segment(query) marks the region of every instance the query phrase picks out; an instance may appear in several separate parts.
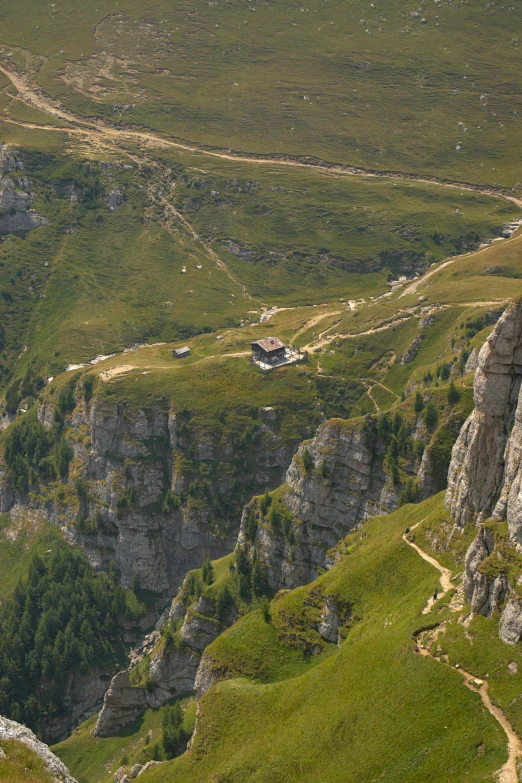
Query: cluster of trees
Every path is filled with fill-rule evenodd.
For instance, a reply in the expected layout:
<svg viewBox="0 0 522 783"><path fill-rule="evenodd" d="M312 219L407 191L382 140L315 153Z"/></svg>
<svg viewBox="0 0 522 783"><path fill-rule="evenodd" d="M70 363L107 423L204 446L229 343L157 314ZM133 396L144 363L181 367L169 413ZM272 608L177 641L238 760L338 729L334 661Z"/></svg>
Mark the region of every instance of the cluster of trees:
<svg viewBox="0 0 522 783"><path fill-rule="evenodd" d="M398 503L399 507L405 504L411 503L415 503L421 499L421 489L418 480L411 477L408 478L404 487L400 494Z"/></svg>
<svg viewBox="0 0 522 783"><path fill-rule="evenodd" d="M203 562L200 573L202 578L198 579L195 571L190 573L185 586L186 592L186 599L189 604L201 595L205 586L211 585L214 581L215 577L213 565L207 557ZM234 605L234 599L227 585L220 585L216 593L216 601L215 616L220 622L224 622L228 617L230 612Z"/></svg>
<svg viewBox="0 0 522 783"><path fill-rule="evenodd" d="M377 423L377 434L386 447L385 465L389 468L394 485L400 483L399 462L399 456L408 456L411 452L413 445L407 429L403 421L403 417L400 411L396 411L392 418L386 412L380 417Z"/></svg>
<svg viewBox="0 0 522 783"><path fill-rule="evenodd" d="M62 700L65 682L73 671L87 672L113 657L118 634L118 618L126 611L126 595L119 582L119 574L113 564L109 575L94 572L83 553L74 550L60 542L46 562L37 555L32 559L27 579L18 584L11 599L7 600L0 609L0 713L37 729L40 719L58 714L63 708Z"/></svg>
<svg viewBox="0 0 522 783"><path fill-rule="evenodd" d="M56 421L48 432L34 415L28 415L11 426L7 433L5 443L5 458L11 474L13 485L19 492L26 492L30 484L37 480L38 476L45 480L67 475L70 462L73 456L72 447L64 437L61 422Z"/></svg>
<svg viewBox="0 0 522 783"><path fill-rule="evenodd" d="M282 530L289 544L293 545L295 542L295 535L293 526L294 522L294 518L291 512L283 505L278 501L274 502L268 490L266 490L260 501L260 509L263 516L267 517L274 531ZM247 538L252 544L255 540L258 526L257 510L255 506L252 506L249 511L246 530Z"/></svg>
<svg viewBox="0 0 522 783"><path fill-rule="evenodd" d="M251 560L245 547L237 546L235 550L235 554L234 563L232 567L234 576L237 583L238 591L241 598L246 601L250 601L254 596L259 598L269 593L269 588L266 568L256 555L254 550L252 560Z"/></svg>
<svg viewBox="0 0 522 783"><path fill-rule="evenodd" d="M18 406L23 399L37 397L45 384L44 378L40 375L34 372L33 368L29 366L22 379L19 378L12 381L7 388L5 393L6 409L9 413L16 413Z"/></svg>
<svg viewBox="0 0 522 783"><path fill-rule="evenodd" d="M184 729L183 724L183 711L178 701L174 705L166 707L163 714L162 725L162 746L165 758L170 759L182 754L186 749L188 735Z"/></svg>
<svg viewBox="0 0 522 783"><path fill-rule="evenodd" d="M487 320L485 315L482 315L475 318L468 318L465 322L461 322L460 327L462 329L465 331L465 335L468 340L472 339L478 332L485 328L487 324Z"/></svg>

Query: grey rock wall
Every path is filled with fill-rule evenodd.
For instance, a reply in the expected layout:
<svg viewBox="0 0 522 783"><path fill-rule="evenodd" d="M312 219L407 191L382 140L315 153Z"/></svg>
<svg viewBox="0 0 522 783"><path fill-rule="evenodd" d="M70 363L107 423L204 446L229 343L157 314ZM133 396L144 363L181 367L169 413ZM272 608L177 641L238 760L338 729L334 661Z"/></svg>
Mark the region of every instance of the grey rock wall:
<svg viewBox="0 0 522 783"><path fill-rule="evenodd" d="M240 519L218 519L212 506L203 502L193 502L187 491L193 478L187 455L190 451L196 462L203 460L212 465L212 492L226 512L227 503L242 485L262 491L266 486L273 488L281 483L294 451L294 445L282 441L277 432L277 422L263 422L259 444L241 475L234 471L235 443L213 443L211 434L201 433L200 439L187 445L180 432L176 415L159 409L146 412L94 399L88 406L80 399L75 410L66 422L76 461L75 473L87 483L88 493L76 503L61 503L47 494L44 486L34 487L31 496L19 497L12 489L5 466L0 463L0 511L36 509L51 522L60 526L70 541L81 545L95 567L107 569L113 559L119 568L123 587L130 587L133 577L137 578L139 586L168 599L174 595L187 572L200 566L204 558L217 559L231 551L235 543ZM49 429L54 419L54 406L48 402L38 410L38 419ZM178 495L185 493L186 500L167 508L163 505L169 489ZM91 519L97 515L99 523L96 530L87 530L77 523L80 518ZM131 498L123 509L120 500L125 497Z"/></svg>
<svg viewBox="0 0 522 783"><path fill-rule="evenodd" d="M474 383L474 410L465 423L454 446L448 476L448 489L446 497L446 505L457 524L463 525L470 521L481 521L495 514L500 519L510 504L514 512L517 507L517 487L520 459L518 440L521 424L517 421L517 431L511 433L515 418L522 377L522 303L512 303L501 317L492 333L480 351ZM509 471L506 474L506 457Z"/></svg>
<svg viewBox="0 0 522 783"><path fill-rule="evenodd" d="M13 155L7 146L0 144L0 234L11 233L24 234L46 223L45 219L39 215L31 206L33 197L25 191L31 186L31 182L19 174L22 168L21 164Z"/></svg>
<svg viewBox="0 0 522 783"><path fill-rule="evenodd" d="M367 444L361 421L329 420L321 425L313 439L301 445L288 470L282 496L285 504L299 522L293 529L295 539L291 544L281 530L274 530L268 525L258 526L255 544L257 554L266 566L270 586L274 589L291 588L314 580L321 569L329 566L327 553L347 532L362 521L374 515L394 510L397 503L397 494L382 467L382 456ZM249 505L243 513L238 542L241 546L247 544L247 524ZM314 460L314 469L307 472L303 466L303 455L306 448ZM323 462L327 467L327 475L323 476Z"/></svg>
<svg viewBox="0 0 522 783"><path fill-rule="evenodd" d="M76 779L71 776L67 768L60 759L51 752L48 746L39 740L32 731L25 726L16 722L0 716L0 741L5 740L15 740L25 745L43 761L46 769L57 783L77 783Z"/></svg>

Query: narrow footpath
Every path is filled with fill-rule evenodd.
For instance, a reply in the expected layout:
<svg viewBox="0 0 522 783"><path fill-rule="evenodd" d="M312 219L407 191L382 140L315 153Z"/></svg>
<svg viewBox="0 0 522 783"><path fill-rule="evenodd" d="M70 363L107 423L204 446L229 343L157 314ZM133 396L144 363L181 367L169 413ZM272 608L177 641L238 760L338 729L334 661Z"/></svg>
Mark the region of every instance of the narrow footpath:
<svg viewBox="0 0 522 783"><path fill-rule="evenodd" d="M416 642L416 652L425 657L429 657L454 670L463 677L465 685L472 691L480 695L484 705L488 711L502 727L508 739L508 759L498 773L498 783L519 783L519 778L517 770L517 761L522 758L522 742L500 708L492 703L488 693L488 683L460 667L456 667L434 656L428 648L427 649L417 637ZM451 571L442 565L433 557L429 555L414 542L409 540L406 534L401 537L424 560L437 569L441 573L440 582L442 589L438 594L438 599L442 598L447 592L455 587L451 579ZM435 602L434 596L430 596L422 614L430 613ZM410 532L421 524L422 520L411 528Z"/></svg>

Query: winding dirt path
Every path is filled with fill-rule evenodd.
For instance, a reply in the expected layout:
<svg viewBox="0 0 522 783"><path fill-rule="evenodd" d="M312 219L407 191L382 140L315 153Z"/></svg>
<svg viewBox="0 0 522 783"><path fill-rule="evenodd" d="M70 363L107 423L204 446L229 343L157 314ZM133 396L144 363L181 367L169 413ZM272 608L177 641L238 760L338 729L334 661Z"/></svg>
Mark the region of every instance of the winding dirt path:
<svg viewBox="0 0 522 783"><path fill-rule="evenodd" d="M453 257L445 261L434 268L428 270L425 274L418 278L404 289L400 295L400 298L417 292L419 285L423 284L429 279L443 269L469 256L477 256L491 249L495 245L489 244L485 248ZM504 247L506 243L519 242L522 238L522 232L517 232L516 236L503 239L501 244Z"/></svg>
<svg viewBox="0 0 522 783"><path fill-rule="evenodd" d="M105 146L109 137L116 141L139 142L150 147L174 148L193 153L198 153L225 160L273 166L312 169L337 176L350 176L406 180L422 184L433 184L475 192L510 201L522 208L522 199L512 195L500 187L448 180L431 175L417 176L411 173L392 170L377 170L325 161L311 156L293 156L274 154L254 154L216 148L207 148L197 143L171 139L146 131L116 128L98 119L87 120L62 107L60 103L47 96L39 86L32 84L26 74L19 73L11 69L4 60L0 65L0 70L17 90L19 99L26 104L73 126L64 128L20 122L10 119L13 123L46 130L51 130L69 133L74 131L83 133L97 143L101 143Z"/></svg>
<svg viewBox="0 0 522 783"><path fill-rule="evenodd" d="M295 340L301 335L316 325L329 316L333 316L342 314L343 310L337 310L331 311L319 315L307 321L291 338L291 343L295 345Z"/></svg>
<svg viewBox="0 0 522 783"><path fill-rule="evenodd" d="M522 758L522 743L512 726L500 708L493 704L488 693L488 683L460 667L453 666L447 662L433 655L429 649L422 644L421 639L416 638L416 652L425 657L429 657L435 660L460 674L464 680L464 684L472 691L479 694L485 707L501 726L508 738L508 758L506 762L497 774L499 783L519 783L519 778L517 770L517 761ZM437 569L441 573L440 580L442 591L438 593L438 598L442 598L447 592L455 587L451 579L451 571L442 565L433 557L428 554L404 534L401 538L418 553L421 558ZM431 595L422 614L430 613L435 598ZM420 525L423 520L421 520L410 529L412 531Z"/></svg>

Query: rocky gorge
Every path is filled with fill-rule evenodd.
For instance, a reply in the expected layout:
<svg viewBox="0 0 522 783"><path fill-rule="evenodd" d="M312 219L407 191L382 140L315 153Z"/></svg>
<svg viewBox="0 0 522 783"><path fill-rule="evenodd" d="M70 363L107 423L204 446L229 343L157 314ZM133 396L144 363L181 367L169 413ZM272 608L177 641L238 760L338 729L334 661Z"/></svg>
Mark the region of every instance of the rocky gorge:
<svg viewBox="0 0 522 783"><path fill-rule="evenodd" d="M245 471L238 467L234 439L225 442L214 433L165 408L153 408L147 411L88 397L77 376L68 386L69 401L66 407L50 395L37 407L35 427L57 439L55 448L69 448L68 480L47 480L33 472L29 492L16 488L11 469L4 460L0 466L0 512L8 516L14 536L28 524L42 530L46 525L57 526L70 544L81 547L96 570L116 569L123 588L140 590L143 597L140 616L120 618L125 642L134 644L156 621L190 570L199 567L205 558L216 559L232 551L235 544L242 497L281 483L296 445L279 437L276 418L261 418L254 451ZM72 678L63 691L64 712L46 721L45 736L58 737L99 709L114 671L101 668ZM161 659L154 671L161 694L155 704L192 687L200 656L172 653ZM147 691L148 701L139 702L142 708L153 699ZM115 685L121 689L122 676ZM174 685L169 681L173 669Z"/></svg>

